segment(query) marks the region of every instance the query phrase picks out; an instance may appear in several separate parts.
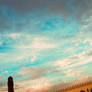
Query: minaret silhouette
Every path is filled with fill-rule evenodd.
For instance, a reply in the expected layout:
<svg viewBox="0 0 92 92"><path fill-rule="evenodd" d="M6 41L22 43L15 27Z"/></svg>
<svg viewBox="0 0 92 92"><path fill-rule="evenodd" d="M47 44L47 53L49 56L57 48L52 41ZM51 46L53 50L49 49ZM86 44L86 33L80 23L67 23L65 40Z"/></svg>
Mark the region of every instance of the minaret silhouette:
<svg viewBox="0 0 92 92"><path fill-rule="evenodd" d="M10 77L8 77L8 92L14 92L14 86L13 79L10 75Z"/></svg>

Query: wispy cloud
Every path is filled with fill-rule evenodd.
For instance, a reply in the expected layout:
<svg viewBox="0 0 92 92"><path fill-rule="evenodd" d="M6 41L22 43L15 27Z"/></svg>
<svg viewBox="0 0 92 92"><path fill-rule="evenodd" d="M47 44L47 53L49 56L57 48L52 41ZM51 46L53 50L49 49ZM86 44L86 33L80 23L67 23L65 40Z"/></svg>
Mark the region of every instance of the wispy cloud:
<svg viewBox="0 0 92 92"><path fill-rule="evenodd" d="M30 44L29 45L22 45L17 47L17 48L24 48L24 49L27 49L27 48L32 48L32 49L39 49L40 51L41 49L51 49L51 48L53 49L53 48L56 48L57 46L56 44L53 44L48 41L48 42L45 42L46 41L46 38L45 39L40 37L40 38L37 38L38 37L34 38L33 42ZM48 39L47 39L48 40Z"/></svg>
<svg viewBox="0 0 92 92"><path fill-rule="evenodd" d="M68 80L72 81L73 79L77 79L84 76L88 75L88 76L92 74L91 70L92 60L92 30L92 7L92 1L90 0L68 0L70 1L62 0L27 0L28 1L22 0L1 0L0 3L0 76L4 76L5 77L4 81L10 75L14 77L16 81L15 82L16 84L19 80L21 81L20 85L24 84L25 88L27 85L28 87L25 92L30 92L31 87L33 91L38 91L36 90L43 91L40 89L44 89L48 90L50 87L53 88L52 86L53 84L57 84L62 81L64 81L63 82ZM36 83L37 85L35 90L34 88L34 84ZM60 83L64 86L66 85L62 83ZM43 83L44 81L44 85L42 85Z"/></svg>
<svg viewBox="0 0 92 92"><path fill-rule="evenodd" d="M9 37L13 38L14 39L15 39L21 36L21 34L19 33L11 33L10 35L9 33Z"/></svg>

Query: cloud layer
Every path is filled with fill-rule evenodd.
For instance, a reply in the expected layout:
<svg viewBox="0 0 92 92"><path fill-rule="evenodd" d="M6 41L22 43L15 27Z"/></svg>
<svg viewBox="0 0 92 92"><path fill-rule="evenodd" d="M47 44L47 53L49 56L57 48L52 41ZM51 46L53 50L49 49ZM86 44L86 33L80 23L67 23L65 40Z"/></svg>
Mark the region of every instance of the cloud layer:
<svg viewBox="0 0 92 92"><path fill-rule="evenodd" d="M59 85L59 82L60 83L65 86L64 82L68 81L72 81L78 79L82 78L80 77L91 76L92 74L91 70L92 62L92 35L91 37L92 31L92 21L92 0L68 0L70 1L64 0L27 0L0 0L0 62L0 87L4 86L7 80L8 76L13 76L14 78L15 83L20 85L25 88L26 86L26 92L30 92L30 89L33 89L33 92L39 90L39 92L46 88L46 91L53 87L53 85ZM5 83L1 82L1 78L3 78L4 82ZM20 87L17 84L16 87ZM34 85L35 87L37 89L34 89Z"/></svg>

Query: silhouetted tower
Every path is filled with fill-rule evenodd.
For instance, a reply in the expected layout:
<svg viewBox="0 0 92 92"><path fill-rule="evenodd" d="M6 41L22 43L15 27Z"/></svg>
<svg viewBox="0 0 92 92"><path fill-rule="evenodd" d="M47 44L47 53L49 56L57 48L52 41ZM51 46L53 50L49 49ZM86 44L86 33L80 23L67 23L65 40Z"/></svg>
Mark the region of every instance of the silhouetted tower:
<svg viewBox="0 0 92 92"><path fill-rule="evenodd" d="M10 75L10 77L8 77L8 92L14 92L14 86L13 79Z"/></svg>

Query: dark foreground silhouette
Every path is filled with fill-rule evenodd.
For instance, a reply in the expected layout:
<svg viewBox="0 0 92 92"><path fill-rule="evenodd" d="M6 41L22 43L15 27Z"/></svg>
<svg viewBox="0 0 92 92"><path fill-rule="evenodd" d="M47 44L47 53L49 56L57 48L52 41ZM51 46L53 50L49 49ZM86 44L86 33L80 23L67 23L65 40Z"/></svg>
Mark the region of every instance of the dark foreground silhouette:
<svg viewBox="0 0 92 92"><path fill-rule="evenodd" d="M13 79L10 75L10 77L8 77L8 92L14 92L14 86Z"/></svg>
<svg viewBox="0 0 92 92"><path fill-rule="evenodd" d="M89 92L89 89L87 87L87 92ZM79 91L82 92L86 92L83 90ZM90 92L92 92L92 87L91 90Z"/></svg>
<svg viewBox="0 0 92 92"><path fill-rule="evenodd" d="M87 89L87 92L89 92L89 89Z"/></svg>
<svg viewBox="0 0 92 92"><path fill-rule="evenodd" d="M92 92L92 88L91 87L91 92Z"/></svg>
<svg viewBox="0 0 92 92"><path fill-rule="evenodd" d="M86 92L83 90L79 91L82 92Z"/></svg>

